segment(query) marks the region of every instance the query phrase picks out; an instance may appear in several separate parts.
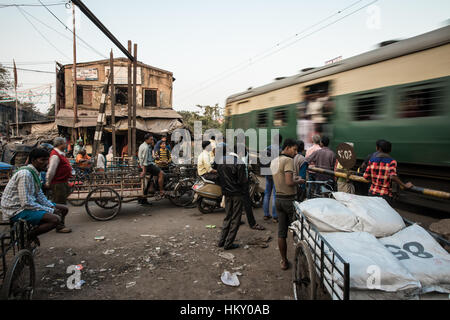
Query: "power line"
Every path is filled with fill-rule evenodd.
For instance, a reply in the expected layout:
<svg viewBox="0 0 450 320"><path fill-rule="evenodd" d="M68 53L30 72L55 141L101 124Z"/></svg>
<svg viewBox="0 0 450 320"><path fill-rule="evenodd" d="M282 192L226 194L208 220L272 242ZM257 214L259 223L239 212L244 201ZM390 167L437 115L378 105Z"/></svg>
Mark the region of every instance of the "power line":
<svg viewBox="0 0 450 320"><path fill-rule="evenodd" d="M23 9L22 9L26 14L33 18L40 23L50 29L57 33L61 36L65 38L70 41L72 41L72 38L71 38L55 29L34 16ZM107 57L103 55L98 51L94 48L92 47L83 40L78 36L75 37L79 38L84 44L85 48L89 49L93 51L99 55L105 58Z"/></svg>
<svg viewBox="0 0 450 320"><path fill-rule="evenodd" d="M61 54L66 57L66 58L70 60L71 59L60 50L49 40L44 36L24 13L23 11L24 10L19 7L16 7L23 16L32 26L41 36L43 38L56 50Z"/></svg>
<svg viewBox="0 0 450 320"><path fill-rule="evenodd" d="M42 4L0 4L0 8L13 7L41 7L44 5ZM54 6L65 5L68 3L66 2L57 2L59 3L54 3L44 4L48 6Z"/></svg>
<svg viewBox="0 0 450 320"><path fill-rule="evenodd" d="M347 17L352 15L373 4L380 0L375 0L361 7L338 19L333 21L318 29L317 29L310 33L292 42L291 42L275 51L269 53L259 58L252 62L248 63L240 68L233 71L229 70L224 73L229 73L222 77L217 79L211 83L181 97L183 101L187 98L193 95L206 89L212 85L248 67L252 64L256 63L264 59L285 49L291 46L299 41L304 39L332 25L342 20ZM356 1L359 2L361 1Z"/></svg>
<svg viewBox="0 0 450 320"><path fill-rule="evenodd" d="M279 42L275 45L267 49L262 51L254 56L240 63L235 66L208 79L197 84L196 87L201 86L223 75L232 71L233 70L251 63L251 61L262 55L266 54L267 52L277 48L282 44L292 39L317 26L352 7L365 0L359 0L354 2L345 8L341 9L325 18L316 23L312 25L307 27L294 35L287 38Z"/></svg>
<svg viewBox="0 0 450 320"><path fill-rule="evenodd" d="M66 30L70 31L72 33L71 29L54 14L45 4L43 4L41 0L38 0L52 16L56 19L64 26ZM98 51L90 45L87 42L77 35L75 35L77 39L78 39L88 47L103 58L107 59L108 57L104 55Z"/></svg>
<svg viewBox="0 0 450 320"><path fill-rule="evenodd" d="M54 72L39 70L27 69L21 68L16 68L17 70L31 72L41 73L54 74L57 72L55 70ZM11 69L15 69L12 67L6 66L2 66L2 68Z"/></svg>

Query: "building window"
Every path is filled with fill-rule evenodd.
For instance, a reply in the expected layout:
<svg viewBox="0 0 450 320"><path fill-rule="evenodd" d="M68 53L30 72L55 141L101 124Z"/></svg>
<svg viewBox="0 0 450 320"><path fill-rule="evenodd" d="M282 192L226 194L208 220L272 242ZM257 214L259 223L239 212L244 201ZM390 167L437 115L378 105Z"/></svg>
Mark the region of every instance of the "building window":
<svg viewBox="0 0 450 320"><path fill-rule="evenodd" d="M376 120L380 119L381 94L377 93L372 93L370 94L362 94L358 95L353 98L353 117L355 121L361 121Z"/></svg>
<svg viewBox="0 0 450 320"><path fill-rule="evenodd" d="M128 105L128 88L126 87L115 87L115 100L116 104L123 105Z"/></svg>
<svg viewBox="0 0 450 320"><path fill-rule="evenodd" d="M276 127L282 127L287 125L287 111L283 109L284 110L279 110L275 111L274 121L273 126Z"/></svg>
<svg viewBox="0 0 450 320"><path fill-rule="evenodd" d="M144 92L144 106L147 107L157 107L157 90L147 89L145 89Z"/></svg>
<svg viewBox="0 0 450 320"><path fill-rule="evenodd" d="M434 84L429 84L425 86L421 85L411 86L403 89L400 95L401 98L398 112L397 113L400 118L411 118L435 116L441 111L444 94L443 88Z"/></svg>
<svg viewBox="0 0 450 320"><path fill-rule="evenodd" d="M267 126L267 113L263 112L261 113L259 113L257 119L257 127L262 128L268 127Z"/></svg>
<svg viewBox="0 0 450 320"><path fill-rule="evenodd" d="M92 86L77 86L77 105L92 105Z"/></svg>

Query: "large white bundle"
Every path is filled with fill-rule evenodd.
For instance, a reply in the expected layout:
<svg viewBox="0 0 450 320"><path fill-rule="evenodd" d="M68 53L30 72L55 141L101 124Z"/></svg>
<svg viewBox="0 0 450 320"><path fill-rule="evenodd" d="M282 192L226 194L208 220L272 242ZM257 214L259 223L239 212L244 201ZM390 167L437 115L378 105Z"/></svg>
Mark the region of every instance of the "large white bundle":
<svg viewBox="0 0 450 320"><path fill-rule="evenodd" d="M311 223L317 227L318 231L323 232L337 232L341 231L346 232L352 232L358 223L358 219L356 215L344 205L333 199L323 198L317 198L304 201L301 203L295 202L295 206L306 216Z"/></svg>
<svg viewBox="0 0 450 320"><path fill-rule="evenodd" d="M415 278L421 282L423 293L435 291L445 293L450 293L450 256L425 229L417 225L412 225L395 234L392 236L380 239L380 242L384 244L400 262Z"/></svg>
<svg viewBox="0 0 450 320"><path fill-rule="evenodd" d="M380 197L359 196L341 192L335 192L333 195L335 199L344 205L354 213L358 218L360 223L354 228L354 231L365 231L377 237L383 237L390 236L406 227L400 215L389 205L387 201Z"/></svg>
<svg viewBox="0 0 450 320"><path fill-rule="evenodd" d="M385 246L372 235L366 232L359 232L345 233L340 232L334 233L323 234L324 237L336 251L340 254L343 259L350 264L350 288L365 290L378 290L392 292L406 290L415 290L421 287L420 282L416 280L406 268L402 266L399 262ZM341 276L335 273L335 280L341 282Z"/></svg>

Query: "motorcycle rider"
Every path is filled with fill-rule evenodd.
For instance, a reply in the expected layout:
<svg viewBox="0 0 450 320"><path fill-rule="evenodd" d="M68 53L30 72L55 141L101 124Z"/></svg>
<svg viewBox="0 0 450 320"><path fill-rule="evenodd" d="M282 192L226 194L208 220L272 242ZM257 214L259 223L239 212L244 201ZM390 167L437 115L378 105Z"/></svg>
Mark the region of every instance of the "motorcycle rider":
<svg viewBox="0 0 450 320"><path fill-rule="evenodd" d="M197 171L198 175L208 180L215 182L217 182L218 177L217 170L213 169L214 158L211 159L211 142L209 141L203 141L202 144L202 148L203 150L198 157L197 167Z"/></svg>

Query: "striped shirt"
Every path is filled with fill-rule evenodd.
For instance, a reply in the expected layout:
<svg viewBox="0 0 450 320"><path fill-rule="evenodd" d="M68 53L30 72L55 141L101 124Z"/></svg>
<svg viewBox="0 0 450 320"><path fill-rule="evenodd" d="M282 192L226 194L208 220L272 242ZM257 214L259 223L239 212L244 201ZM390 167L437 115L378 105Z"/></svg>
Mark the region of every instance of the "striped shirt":
<svg viewBox="0 0 450 320"><path fill-rule="evenodd" d="M21 212L25 210L44 211L48 213L54 213L54 205L46 198L41 189L34 180L32 173L27 170L20 170L15 173L8 183L3 193L1 201L1 206L3 214L3 220L7 221ZM38 172L31 164L27 166L32 169L39 176Z"/></svg>

